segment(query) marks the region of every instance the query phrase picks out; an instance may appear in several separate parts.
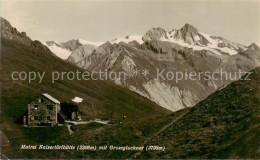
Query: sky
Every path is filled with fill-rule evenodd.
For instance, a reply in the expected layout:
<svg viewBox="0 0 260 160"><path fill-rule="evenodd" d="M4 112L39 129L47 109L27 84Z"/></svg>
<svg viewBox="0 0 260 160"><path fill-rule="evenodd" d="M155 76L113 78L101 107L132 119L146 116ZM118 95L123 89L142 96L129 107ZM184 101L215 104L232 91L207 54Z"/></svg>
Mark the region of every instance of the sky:
<svg viewBox="0 0 260 160"><path fill-rule="evenodd" d="M15 27L20 31L24 31L34 40L46 41L51 40L63 42L73 39L81 38L90 41L95 41L100 42L112 40L119 37L124 37L128 35L144 35L150 29L154 27L161 27L168 31L175 29L179 29L187 23L191 24L201 32L216 36L220 36L232 41L248 45L254 42L260 45L260 0L203 0L148 0L98 0L96 1L84 0L9 0L1 0L1 9L0 16L6 19Z"/></svg>

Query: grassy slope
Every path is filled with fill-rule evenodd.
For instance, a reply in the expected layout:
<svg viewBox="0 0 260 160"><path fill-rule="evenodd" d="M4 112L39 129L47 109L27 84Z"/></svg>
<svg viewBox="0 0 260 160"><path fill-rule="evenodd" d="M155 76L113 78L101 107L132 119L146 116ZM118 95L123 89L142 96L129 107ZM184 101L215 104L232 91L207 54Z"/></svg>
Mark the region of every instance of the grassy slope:
<svg viewBox="0 0 260 160"><path fill-rule="evenodd" d="M148 143L150 145L158 145L167 147L165 152L145 152L138 158L218 158L260 158L259 144L260 130L259 131L260 123L259 117L260 113L260 68L256 68L250 78L253 80L247 81L241 81L234 82L225 88L214 93L191 109L186 115Z"/></svg>
<svg viewBox="0 0 260 160"><path fill-rule="evenodd" d="M14 158L21 158L46 157L45 152L39 152L23 151L19 150L20 144L50 144L58 141L64 137L68 139L72 138L70 137L66 127L42 128L25 128L15 123L16 120L26 111L27 105L29 102L40 94L46 92L52 95L61 101L66 101L78 96L83 98L85 100L79 105L84 119L95 118L102 118L109 117L111 111L114 111L114 119L121 119L122 114L127 116L126 122L130 125L136 121L141 123L146 121L147 118L152 117L163 117L169 113L167 110L165 110L154 103L132 92L104 81L70 81L66 80L57 82L54 84L51 83L50 75L52 71L76 71L78 68L51 55L50 53L37 48L16 43L17 42L2 39L1 54L1 80L2 84L1 107L1 130L9 141L4 145L3 152ZM13 71L34 71L41 72L45 71L47 75L42 83L34 82L30 84L25 81L15 81L11 80L10 76ZM83 141L86 137L76 136L79 141ZM60 157L60 154L56 154L55 157ZM73 153L69 156L74 157ZM88 130L86 127L83 131Z"/></svg>
<svg viewBox="0 0 260 160"><path fill-rule="evenodd" d="M150 137L152 137L158 130L185 111L186 110L181 110L170 115L162 117L153 117L149 118L144 121L129 121L123 124L100 127L97 129L90 130L85 128L83 125L82 128L77 130L70 138L66 137L59 142L65 143L69 142L72 144L78 144L99 145L99 146L103 145L124 146L143 146L143 142ZM95 152L89 151L84 152L74 152L72 153L68 152L64 152L64 155L68 155L66 156L69 157L73 154L74 157L80 158L84 157L85 158L108 158L115 159L113 158L122 159L132 158L131 157L136 151L99 151ZM77 137L82 137L80 139ZM52 153L53 155L56 153Z"/></svg>

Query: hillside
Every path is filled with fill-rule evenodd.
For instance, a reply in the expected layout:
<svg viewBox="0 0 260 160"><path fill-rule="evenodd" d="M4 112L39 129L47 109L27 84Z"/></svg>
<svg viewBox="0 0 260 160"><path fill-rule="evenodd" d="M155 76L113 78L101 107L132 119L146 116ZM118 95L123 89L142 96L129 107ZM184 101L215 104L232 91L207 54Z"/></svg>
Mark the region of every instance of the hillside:
<svg viewBox="0 0 260 160"><path fill-rule="evenodd" d="M192 108L187 114L167 128L165 131L152 138L146 145L154 145L165 146L166 150L163 152L144 152L141 154L136 154L138 158L184 158L182 159L191 158L205 159L212 158L223 159L227 158L252 159L260 157L259 145L260 133L260 115L260 67L252 71L253 73L249 76L251 80L240 80L232 83L222 90L219 90L212 94L206 99L202 101Z"/></svg>
<svg viewBox="0 0 260 160"><path fill-rule="evenodd" d="M130 123L137 121L144 123L148 118L155 117L164 117L170 112L163 109L154 103L139 95L106 81L82 80L75 80L71 81L67 79L57 81L54 83L51 82L51 71L67 72L71 71L82 70L75 66L54 56L47 47L43 46L39 41L32 41L25 33L21 33L11 26L10 23L1 18L1 31L2 35L1 40L1 114L1 137L4 138L2 152L10 158L31 158L36 156L45 157L46 152L39 152L23 151L19 149L22 144L32 144L51 143L55 140L59 141L63 137L69 138L69 133L66 127L26 128L16 122L23 114L26 111L28 103L42 93L48 93L62 102L69 101L76 96L83 98L83 102L79 104L80 111L84 120L100 118L109 118L112 111L114 120L121 120L122 115L128 116L126 121ZM34 71L37 72L46 72L45 79L39 84L38 80L31 82L19 80L17 81L11 79L11 74L15 71L23 71L27 73Z"/></svg>

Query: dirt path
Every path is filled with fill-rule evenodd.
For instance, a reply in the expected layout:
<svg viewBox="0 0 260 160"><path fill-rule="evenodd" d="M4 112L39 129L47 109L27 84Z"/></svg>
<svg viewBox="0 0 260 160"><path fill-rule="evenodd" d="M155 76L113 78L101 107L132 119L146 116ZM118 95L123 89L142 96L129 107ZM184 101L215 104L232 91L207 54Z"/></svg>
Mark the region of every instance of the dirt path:
<svg viewBox="0 0 260 160"><path fill-rule="evenodd" d="M73 130L72 132L71 127L73 125L67 125L69 133L71 134L69 135L73 134Z"/></svg>
<svg viewBox="0 0 260 160"><path fill-rule="evenodd" d="M142 145L139 146L143 146L147 145L148 142L164 131L174 123L177 121L189 112L189 110L186 111L180 115L176 118L171 121L171 122L167 124L159 130L159 131L152 135L144 141ZM133 155L133 158L135 158L141 154L142 153L142 149L141 151L139 151Z"/></svg>
<svg viewBox="0 0 260 160"><path fill-rule="evenodd" d="M83 124L93 123L94 122L104 124L108 124L109 121L103 121L99 119L94 119L96 120L84 121L65 121L65 123L76 125Z"/></svg>
<svg viewBox="0 0 260 160"><path fill-rule="evenodd" d="M73 131L71 130L71 126L74 125L86 124L93 123L94 122L103 124L107 125L109 121L103 121L99 119L94 119L96 120L84 121L79 121L81 122L73 121L66 121L64 122L68 124L66 125L71 136L72 133L73 135Z"/></svg>

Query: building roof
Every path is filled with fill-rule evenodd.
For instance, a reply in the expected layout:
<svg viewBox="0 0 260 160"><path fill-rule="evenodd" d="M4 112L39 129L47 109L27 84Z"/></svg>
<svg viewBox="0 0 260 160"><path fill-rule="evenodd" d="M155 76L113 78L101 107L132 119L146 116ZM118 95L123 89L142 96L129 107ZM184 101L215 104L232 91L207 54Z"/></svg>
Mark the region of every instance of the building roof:
<svg viewBox="0 0 260 160"><path fill-rule="evenodd" d="M46 93L41 94L53 102L57 104L60 104L60 101L59 101L50 95Z"/></svg>

